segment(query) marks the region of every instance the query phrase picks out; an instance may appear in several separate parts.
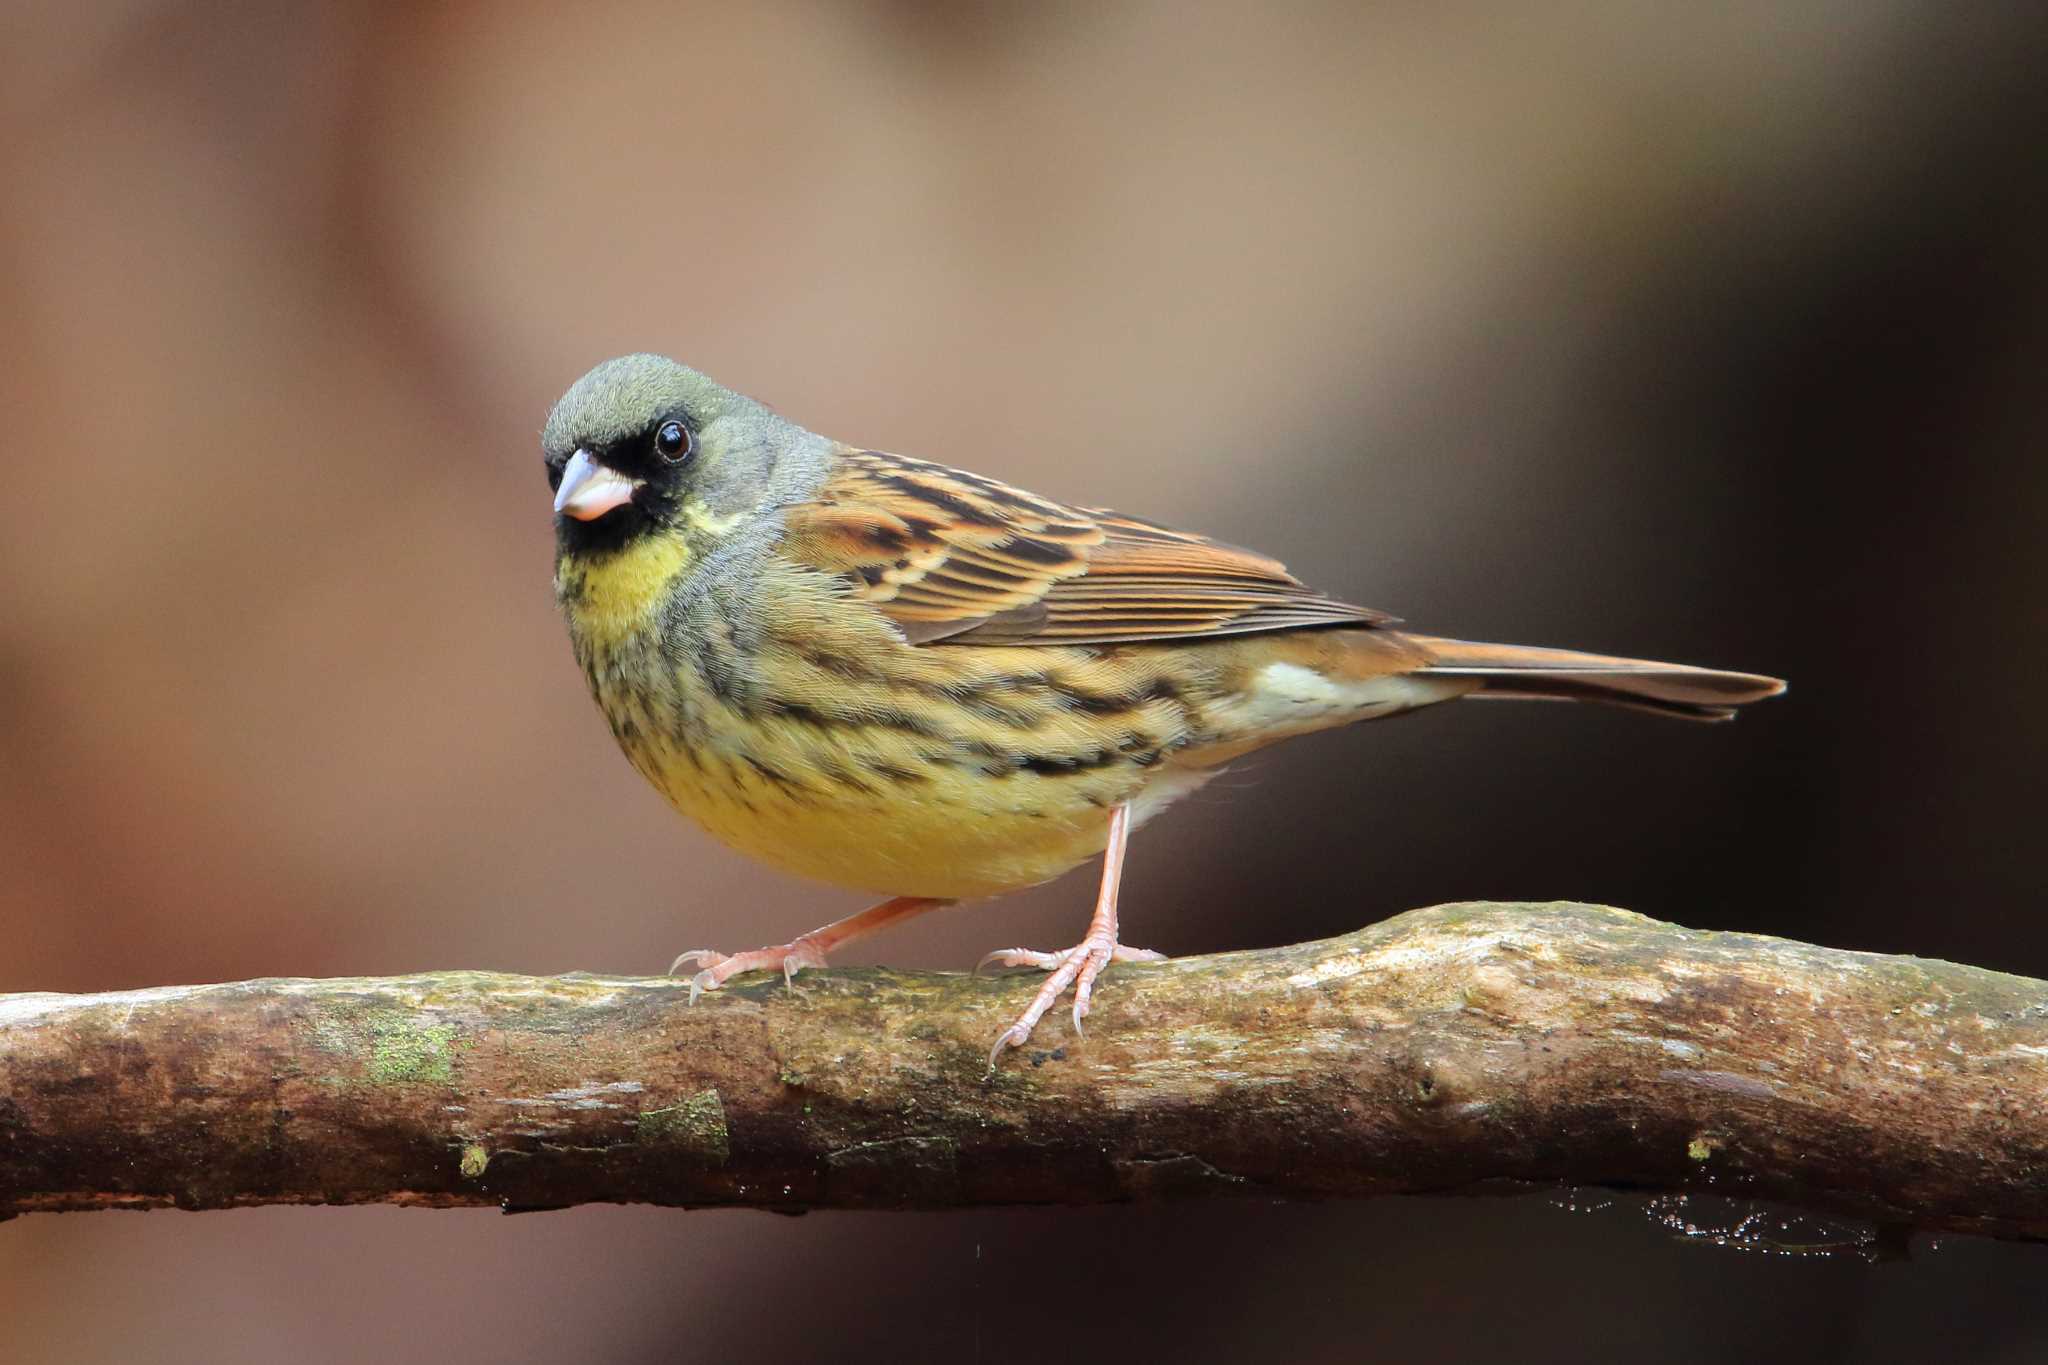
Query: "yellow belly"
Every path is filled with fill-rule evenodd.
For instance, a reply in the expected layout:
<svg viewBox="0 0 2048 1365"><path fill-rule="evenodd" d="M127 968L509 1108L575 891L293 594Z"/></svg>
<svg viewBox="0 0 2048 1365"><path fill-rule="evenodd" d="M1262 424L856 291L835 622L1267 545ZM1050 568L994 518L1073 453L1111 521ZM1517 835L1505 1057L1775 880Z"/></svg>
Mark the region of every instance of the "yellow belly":
<svg viewBox="0 0 2048 1365"><path fill-rule="evenodd" d="M866 792L783 763L768 763L777 775L769 777L747 760L681 752L664 744L662 754L634 754L636 762L674 806L721 841L768 864L820 881L879 895L972 900L1049 881L1103 851L1111 810L1128 801L1139 823L1213 775L1210 771L1163 766L1150 772L1124 766L1098 773L1043 776L1024 771L996 777L970 767L923 769L913 781L874 774L861 780Z"/></svg>
<svg viewBox="0 0 2048 1365"><path fill-rule="evenodd" d="M1060 687L1110 695L1143 684L1123 666L1075 650L963 650L939 659L948 687L964 687L962 669L1000 681L978 693L936 693L915 674L863 681L818 677L774 650L760 666L774 673L775 689L744 698L718 694L698 667L664 668L632 663L592 672L598 699L633 766L677 808L728 845L774 866L825 882L880 895L961 899L988 896L1049 881L1104 849L1111 811L1128 802L1140 821L1211 775L1166 758L1163 747L1182 733L1183 711L1171 702L1146 700L1105 715L1076 710L1069 695L1046 689L1049 669ZM902 650L900 666L928 667L926 652Z"/></svg>
<svg viewBox="0 0 2048 1365"><path fill-rule="evenodd" d="M990 809L962 784L945 779L886 801L792 802L754 785L727 793L688 788L669 795L674 805L725 843L767 863L813 879L878 895L962 899L988 896L1049 880L1103 849L1107 832L1106 813L1089 805L1061 810Z"/></svg>

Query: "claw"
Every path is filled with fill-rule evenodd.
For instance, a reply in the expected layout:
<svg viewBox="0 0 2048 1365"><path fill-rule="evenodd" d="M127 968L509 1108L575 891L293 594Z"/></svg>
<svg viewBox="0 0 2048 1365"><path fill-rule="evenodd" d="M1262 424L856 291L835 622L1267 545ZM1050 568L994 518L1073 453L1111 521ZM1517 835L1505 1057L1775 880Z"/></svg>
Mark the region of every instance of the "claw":
<svg viewBox="0 0 2048 1365"><path fill-rule="evenodd" d="M691 978L689 1004L694 1006L705 991L717 989L719 984L712 970L708 968L697 973Z"/></svg>
<svg viewBox="0 0 2048 1365"><path fill-rule="evenodd" d="M977 963L971 975L978 978L989 964L998 963L1005 967L1027 967L1045 971L1054 971L1063 965L1072 950L1057 952L1042 952L1017 948L994 950L987 954Z"/></svg>
<svg viewBox="0 0 2048 1365"><path fill-rule="evenodd" d="M1117 944L1097 945L1088 952L1076 977L1072 1017L1076 1036L1083 1035L1082 1020L1090 1011L1093 985L1101 972L1116 956Z"/></svg>
<svg viewBox="0 0 2048 1365"><path fill-rule="evenodd" d="M727 956L710 949L694 949L678 954L667 970L667 975L674 976L678 968L688 961L693 961L700 967L714 967Z"/></svg>
<svg viewBox="0 0 2048 1365"><path fill-rule="evenodd" d="M1020 1024L1012 1026L999 1036L989 1056L989 1067L992 1072L996 1068L1001 1053L1008 1047L1021 1047L1029 1037L1030 1029Z"/></svg>

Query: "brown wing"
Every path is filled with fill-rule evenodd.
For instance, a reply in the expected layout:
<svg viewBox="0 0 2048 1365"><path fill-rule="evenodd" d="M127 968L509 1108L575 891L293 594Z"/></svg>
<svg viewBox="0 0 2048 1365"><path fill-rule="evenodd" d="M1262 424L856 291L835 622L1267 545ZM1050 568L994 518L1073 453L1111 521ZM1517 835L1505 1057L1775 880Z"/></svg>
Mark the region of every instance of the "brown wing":
<svg viewBox="0 0 2048 1365"><path fill-rule="evenodd" d="M876 451L842 451L836 471L814 501L791 511L785 554L848 580L855 594L892 618L913 643L1054 644L1110 643L1272 631L1331 624L1384 625L1394 618L1316 594L1266 556L1105 510L1073 508L970 473Z"/></svg>

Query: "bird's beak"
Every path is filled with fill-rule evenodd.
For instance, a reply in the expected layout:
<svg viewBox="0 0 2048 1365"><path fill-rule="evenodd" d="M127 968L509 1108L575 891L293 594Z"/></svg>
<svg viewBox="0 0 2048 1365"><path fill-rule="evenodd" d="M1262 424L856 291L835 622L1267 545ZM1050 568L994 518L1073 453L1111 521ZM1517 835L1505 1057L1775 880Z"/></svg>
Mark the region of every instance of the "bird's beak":
<svg viewBox="0 0 2048 1365"><path fill-rule="evenodd" d="M554 503L554 512L582 521L591 521L629 502L639 482L598 463L588 451L578 449L565 468Z"/></svg>

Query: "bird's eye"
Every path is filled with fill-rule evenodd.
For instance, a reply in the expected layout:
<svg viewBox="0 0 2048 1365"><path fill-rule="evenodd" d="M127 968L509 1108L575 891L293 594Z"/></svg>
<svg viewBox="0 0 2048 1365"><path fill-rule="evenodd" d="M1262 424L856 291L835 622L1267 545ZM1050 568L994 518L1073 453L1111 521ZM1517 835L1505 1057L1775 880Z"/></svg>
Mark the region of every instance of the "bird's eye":
<svg viewBox="0 0 2048 1365"><path fill-rule="evenodd" d="M694 452L694 441L690 432L680 421L671 420L662 424L656 433L655 444L657 452L670 463L679 463Z"/></svg>

